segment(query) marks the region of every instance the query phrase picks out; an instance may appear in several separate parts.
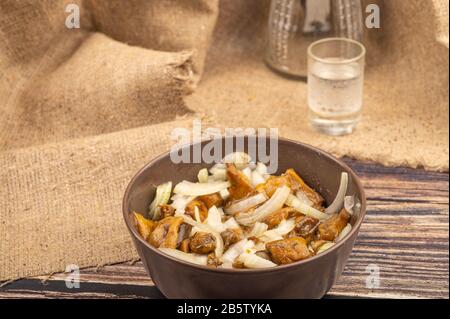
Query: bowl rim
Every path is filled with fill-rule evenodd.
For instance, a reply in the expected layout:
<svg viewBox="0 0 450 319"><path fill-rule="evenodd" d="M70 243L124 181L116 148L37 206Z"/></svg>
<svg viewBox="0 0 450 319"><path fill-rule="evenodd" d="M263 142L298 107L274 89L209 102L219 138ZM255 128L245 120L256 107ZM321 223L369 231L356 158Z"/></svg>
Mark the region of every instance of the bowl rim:
<svg viewBox="0 0 450 319"><path fill-rule="evenodd" d="M341 241L335 244L324 252L309 258L295 262L270 268L252 269L216 268L190 263L171 256L154 247L141 237L136 228L131 224L131 220L128 216L129 214L126 205L132 187L141 174L155 163L170 155L170 150L162 153L154 158L142 167L132 178L128 184L125 191L122 202L122 211L126 226L131 234L147 248L164 258L168 259L181 264L185 266L194 268L197 270L222 273L243 274L249 274L272 273L285 270L291 268L313 262L328 255L346 243L354 234L358 232L361 225L365 217L366 211L366 195L362 184L359 178L356 174L349 166L339 159L333 156L327 152L305 143L290 139L278 136L278 140L284 142L292 144L306 148L321 155L343 167L351 176L357 188L361 195L360 202L361 206L360 211L360 218L356 221L351 230ZM182 147L190 147L207 141L203 140L198 142L186 144ZM223 139L228 137L221 137Z"/></svg>

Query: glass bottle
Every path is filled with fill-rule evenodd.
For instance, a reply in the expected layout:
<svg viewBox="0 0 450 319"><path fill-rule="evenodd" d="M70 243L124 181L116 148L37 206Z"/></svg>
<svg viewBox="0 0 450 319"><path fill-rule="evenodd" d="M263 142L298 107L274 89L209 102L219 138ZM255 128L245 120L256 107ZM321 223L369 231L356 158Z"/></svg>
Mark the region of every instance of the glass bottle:
<svg viewBox="0 0 450 319"><path fill-rule="evenodd" d="M307 74L307 49L310 44L319 39L333 37L342 37L362 41L363 28L361 0L271 0L268 28L266 54L265 59L267 64L272 68L287 75L304 78Z"/></svg>

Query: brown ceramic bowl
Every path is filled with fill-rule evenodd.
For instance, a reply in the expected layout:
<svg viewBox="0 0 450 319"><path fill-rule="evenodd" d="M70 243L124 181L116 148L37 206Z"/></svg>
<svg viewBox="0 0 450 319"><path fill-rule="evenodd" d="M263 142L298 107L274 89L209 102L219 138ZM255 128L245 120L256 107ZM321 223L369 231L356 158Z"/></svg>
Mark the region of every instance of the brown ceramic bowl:
<svg viewBox="0 0 450 319"><path fill-rule="evenodd" d="M168 298L319 298L325 295L340 275L350 254L365 214L366 202L363 188L357 176L346 164L319 149L294 141L280 138L278 145L278 174L292 167L303 177L306 182L322 194L328 204L332 202L339 186L341 171L349 173L349 183L347 195L355 195L361 203L359 211L355 211L351 220L352 230L344 239L323 253L305 260L268 269L241 269L217 269L191 264L177 259L160 252L149 244L139 235L134 223L132 212L146 213L155 192L155 186L170 180L175 184L183 180L195 181L200 168L212 166L204 164L174 164L171 160L168 152L151 161L134 176L126 190L123 201L123 214L138 253L148 273L161 292Z"/></svg>

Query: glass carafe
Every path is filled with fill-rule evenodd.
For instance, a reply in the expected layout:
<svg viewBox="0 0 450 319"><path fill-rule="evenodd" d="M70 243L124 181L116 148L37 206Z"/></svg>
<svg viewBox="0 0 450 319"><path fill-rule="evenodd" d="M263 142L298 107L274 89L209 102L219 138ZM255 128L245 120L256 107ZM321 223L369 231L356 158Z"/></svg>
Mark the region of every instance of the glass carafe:
<svg viewBox="0 0 450 319"><path fill-rule="evenodd" d="M363 28L361 0L272 0L270 10L265 61L270 67L285 74L298 77L307 77L307 48L313 42L322 38L335 37L342 37L362 41Z"/></svg>

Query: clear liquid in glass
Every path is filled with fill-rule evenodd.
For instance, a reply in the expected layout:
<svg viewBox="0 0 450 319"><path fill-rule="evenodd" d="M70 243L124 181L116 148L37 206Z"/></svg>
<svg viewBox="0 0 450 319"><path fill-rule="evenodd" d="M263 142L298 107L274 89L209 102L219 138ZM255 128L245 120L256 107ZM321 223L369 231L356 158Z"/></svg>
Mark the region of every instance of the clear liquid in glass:
<svg viewBox="0 0 450 319"><path fill-rule="evenodd" d="M340 58L329 58L328 61L333 63L312 62L308 76L308 93L309 113L310 123L318 130L331 135L341 135L351 133L360 119L361 114L363 91L363 73L358 63L351 63L341 64L332 62L339 62Z"/></svg>

